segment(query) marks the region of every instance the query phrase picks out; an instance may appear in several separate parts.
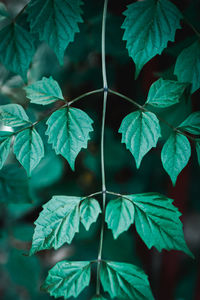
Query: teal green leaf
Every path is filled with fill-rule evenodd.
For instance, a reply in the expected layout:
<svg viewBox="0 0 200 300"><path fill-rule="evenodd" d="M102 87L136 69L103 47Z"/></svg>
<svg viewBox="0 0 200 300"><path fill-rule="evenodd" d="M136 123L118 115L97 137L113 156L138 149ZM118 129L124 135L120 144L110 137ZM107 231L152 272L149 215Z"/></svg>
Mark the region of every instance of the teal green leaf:
<svg viewBox="0 0 200 300"><path fill-rule="evenodd" d="M181 128L188 132L192 134L200 135L200 110L199 112L195 112L189 115L178 127L179 128Z"/></svg>
<svg viewBox="0 0 200 300"><path fill-rule="evenodd" d="M177 177L182 170L187 164L191 155L191 149L190 144L187 138L183 134L173 132L170 136L164 145L162 149L161 155L161 159L163 166L165 170L169 175L172 181L173 185L175 185Z"/></svg>
<svg viewBox="0 0 200 300"><path fill-rule="evenodd" d="M173 105L179 102L182 95L188 84L177 82L179 81L169 80L164 80L160 78L151 85L146 103L147 103L155 107L162 108L168 107Z"/></svg>
<svg viewBox="0 0 200 300"><path fill-rule="evenodd" d="M191 92L193 93L200 88L200 41L198 40L188 47L183 50L179 55L176 61L174 72L180 82L187 82L192 84Z"/></svg>
<svg viewBox="0 0 200 300"><path fill-rule="evenodd" d="M144 194L125 195L121 197L128 199L133 203L135 210L135 215L134 220L137 232L140 236L149 249L154 246L159 252L163 249L170 250L180 250L193 257L193 255L188 248L185 241L182 227L183 226L179 218L181 214L176 207L172 204L173 200L166 197L157 193L148 193Z"/></svg>
<svg viewBox="0 0 200 300"><path fill-rule="evenodd" d="M17 159L25 169L29 177L30 175L31 177L32 172L39 163L42 158L43 158L44 154L44 147L43 142L40 136L36 130L32 127L33 128L26 129L22 131L17 134L14 143L14 155L15 153Z"/></svg>
<svg viewBox="0 0 200 300"><path fill-rule="evenodd" d="M31 32L39 34L39 39L48 43L49 46L53 49L56 54L60 64L63 64L64 53L69 43L74 41L75 33L79 32L78 22L82 22L81 15L82 11L80 7L83 1L79 0L45 0L47 1L34 0L29 3L27 11L29 16L28 17L29 22L30 20Z"/></svg>
<svg viewBox="0 0 200 300"><path fill-rule="evenodd" d="M119 133L122 133L122 143L126 143L126 148L131 152L135 159L137 168L139 168L143 157L151 148L156 146L158 139L161 135L159 122L155 114L148 112L137 111L132 113L131 113L124 118L119 129Z"/></svg>
<svg viewBox="0 0 200 300"><path fill-rule="evenodd" d="M121 233L129 229L130 225L134 222L134 207L131 201L121 197L118 198L110 201L109 202L106 208L106 212L105 219L108 225L108 228L112 230L114 238L116 239Z"/></svg>
<svg viewBox="0 0 200 300"><path fill-rule="evenodd" d="M3 65L9 70L20 75L26 83L27 80L27 72L33 56L35 51L33 46L32 39L29 33L15 22L12 23L3 28L0 32L0 60Z"/></svg>
<svg viewBox="0 0 200 300"><path fill-rule="evenodd" d="M69 107L71 108L64 108L57 111L53 113L50 117L47 122L48 128L46 133L49 137L48 142L52 145L56 152L56 154L61 154L68 162L73 172L75 168L75 160L77 156L82 148L87 148L87 144L89 139L89 134L93 129L92 125L93 121L91 119L86 113L79 109Z"/></svg>
<svg viewBox="0 0 200 300"><path fill-rule="evenodd" d="M105 300L107 299L100 295L98 296L91 297L93 298L90 300Z"/></svg>
<svg viewBox="0 0 200 300"><path fill-rule="evenodd" d="M31 100L31 103L39 104L43 105L47 105L57 101L58 100L64 100L61 89L60 88L57 82L51 77L47 78L43 76L42 80L36 82L26 87L25 89L27 96L27 98Z"/></svg>
<svg viewBox="0 0 200 300"><path fill-rule="evenodd" d="M85 198L81 204L80 210L81 220L81 221L87 231L88 231L92 223L96 222L96 221L98 217L101 212L101 209L99 204L98 201L92 198Z"/></svg>
<svg viewBox="0 0 200 300"><path fill-rule="evenodd" d="M200 141L197 141L196 144L196 148L198 163L200 167Z"/></svg>
<svg viewBox="0 0 200 300"><path fill-rule="evenodd" d="M38 251L52 248L57 249L61 247L66 242L70 244L75 234L79 231L80 215L80 211L79 206L82 198L78 197L66 196L54 196L53 198L44 205L43 204L43 209L38 218L34 224L36 225L33 237L32 247L30 251L30 255L31 255Z"/></svg>
<svg viewBox="0 0 200 300"><path fill-rule="evenodd" d="M91 272L91 267L90 262L86 261L85 262L79 261L81 262L75 262L61 261L56 264L49 272L48 276L45 281L41 288L41 289L46 291L50 293L50 295L56 298L63 297L67 299L71 297L76 297L88 286L90 282Z"/></svg>
<svg viewBox="0 0 200 300"><path fill-rule="evenodd" d="M0 106L0 121L6 126L16 127L26 125L30 125L31 123L22 106L21 106L17 104L6 104L8 105L4 105Z"/></svg>
<svg viewBox="0 0 200 300"><path fill-rule="evenodd" d="M0 3L0 21L4 20L5 19L10 17L10 15L6 7L3 3Z"/></svg>
<svg viewBox="0 0 200 300"><path fill-rule="evenodd" d="M145 1L140 1L130 4L124 14L126 17L121 27L125 30L124 35L122 39L127 41L127 48L130 56L136 64L136 73L135 77L137 78L140 72L144 65L156 55L162 53L163 49L167 47L168 41L174 41L175 35L177 29L181 28L180 24L181 14L174 4L167 0L158 1L154 0L143 0Z"/></svg>
<svg viewBox="0 0 200 300"><path fill-rule="evenodd" d="M10 150L11 143L12 139L12 132L8 132L0 131L0 169L2 168L9 154Z"/></svg>
<svg viewBox="0 0 200 300"><path fill-rule="evenodd" d="M138 267L131 264L125 263L106 261L108 262L102 262L101 269L101 282L105 291L108 292L111 298L125 299L125 300L129 299L133 300L153 300L154 298L152 294L147 275Z"/></svg>

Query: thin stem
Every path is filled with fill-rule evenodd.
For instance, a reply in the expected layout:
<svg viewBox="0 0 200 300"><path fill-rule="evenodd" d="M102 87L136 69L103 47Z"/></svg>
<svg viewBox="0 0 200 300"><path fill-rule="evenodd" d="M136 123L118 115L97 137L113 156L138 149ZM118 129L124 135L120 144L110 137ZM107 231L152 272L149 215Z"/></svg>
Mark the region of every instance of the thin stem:
<svg viewBox="0 0 200 300"><path fill-rule="evenodd" d="M98 93L105 91L103 90L105 89L101 88L96 90L90 91L79 96L73 100L69 102L68 103L69 106L73 104L83 98L87 96L88 96Z"/></svg>
<svg viewBox="0 0 200 300"><path fill-rule="evenodd" d="M83 200L89 198L93 197L94 196L99 195L103 193L103 191L100 191L93 193L82 198Z"/></svg>
<svg viewBox="0 0 200 300"><path fill-rule="evenodd" d="M102 208L102 222L101 226L100 239L98 255L97 274L96 294L100 296L100 274L102 258L103 242L104 232L105 222L105 218L106 196L106 190L105 173L104 152L104 147L105 129L106 107L107 103L108 89L107 81L106 68L105 47L105 36L106 22L107 10L108 0L105 0L104 3L103 15L102 20L102 34L101 38L102 52L102 69L103 85L104 89L103 106L102 119L101 140L101 163L102 185L102 190L103 194L102 201L103 199Z"/></svg>

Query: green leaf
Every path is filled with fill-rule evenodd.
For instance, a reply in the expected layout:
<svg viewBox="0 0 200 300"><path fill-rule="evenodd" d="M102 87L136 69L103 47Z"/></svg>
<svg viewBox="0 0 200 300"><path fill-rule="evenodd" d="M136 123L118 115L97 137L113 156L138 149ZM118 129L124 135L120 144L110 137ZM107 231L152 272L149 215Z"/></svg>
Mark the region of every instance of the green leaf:
<svg viewBox="0 0 200 300"><path fill-rule="evenodd" d="M12 139L12 132L8 132L0 131L0 169L2 168L9 154L10 150L11 143Z"/></svg>
<svg viewBox="0 0 200 300"><path fill-rule="evenodd" d="M140 300L150 300L154 299L150 287L147 275L138 267L131 264L126 263L114 262L102 262L101 269L101 282L105 291L108 292L111 298L129 299Z"/></svg>
<svg viewBox="0 0 200 300"><path fill-rule="evenodd" d="M18 133L16 136L14 143L14 152L18 161L19 161L26 170L28 176L31 176L31 174L35 167L37 166L44 155L44 149L43 142L40 136L37 131L33 128L29 128Z"/></svg>
<svg viewBox="0 0 200 300"><path fill-rule="evenodd" d="M30 125L31 123L23 108L20 105L16 104L6 104L8 105L4 105L0 106L0 121L6 126L16 127L26 125Z"/></svg>
<svg viewBox="0 0 200 300"><path fill-rule="evenodd" d="M31 32L39 34L39 39L42 41L46 41L56 54L58 59L61 65L63 63L64 53L69 43L74 41L74 37L75 33L79 32L78 22L82 22L81 14L82 12L80 8L82 1L80 0L45 0L47 1L34 0L29 3L27 11L29 16L28 17L29 22L30 20Z"/></svg>
<svg viewBox="0 0 200 300"><path fill-rule="evenodd" d="M182 95L188 84L177 82L179 81L167 80L163 80L161 77L160 79L156 81L151 85L146 103L147 103L155 107L162 108L168 107L173 105L179 102Z"/></svg>
<svg viewBox="0 0 200 300"><path fill-rule="evenodd" d="M123 40L127 40L127 48L130 56L134 61L136 65L136 73L135 77L137 78L141 70L146 63L156 55L162 53L163 49L167 47L168 41L174 41L176 29L181 28L180 24L181 14L174 4L167 0L158 1L154 0L143 0L145 1L140 1L130 4L124 14L126 17L123 24L122 23L122 28L125 29Z"/></svg>
<svg viewBox="0 0 200 300"><path fill-rule="evenodd" d="M90 300L105 300L107 299L100 295L98 296L99 295L92 297L92 299Z"/></svg>
<svg viewBox="0 0 200 300"><path fill-rule="evenodd" d="M38 81L33 84L26 87L25 90L27 94L27 98L31 99L31 103L39 104L43 105L47 105L57 101L58 100L64 100L61 89L60 88L57 82L51 77L47 78L43 76L42 80Z"/></svg>
<svg viewBox="0 0 200 300"><path fill-rule="evenodd" d="M98 201L92 198L85 198L81 204L80 210L81 220L81 221L87 231L88 231L92 223L96 222L96 221L98 217L101 212L101 209L99 204Z"/></svg>
<svg viewBox="0 0 200 300"><path fill-rule="evenodd" d="M137 168L139 168L143 157L151 148L156 146L158 139L161 135L159 122L155 114L148 112L137 111L132 113L131 113L124 118L119 129L119 133L122 133L122 143L126 143L126 148L131 152L135 159Z"/></svg>
<svg viewBox="0 0 200 300"><path fill-rule="evenodd" d="M49 272L48 276L45 281L41 288L41 289L46 291L50 293L50 295L56 298L63 297L67 299L72 296L76 297L82 292L84 288L88 286L90 282L91 272L91 267L90 262L86 261L87 262L75 262L61 261L56 264Z"/></svg>
<svg viewBox="0 0 200 300"><path fill-rule="evenodd" d="M164 145L161 154L161 159L163 166L165 170L169 175L172 181L173 185L175 185L177 177L182 170L187 164L191 155L191 149L190 144L188 140L184 135L177 133L173 132L170 136Z"/></svg>
<svg viewBox="0 0 200 300"><path fill-rule="evenodd" d="M61 154L68 162L73 172L75 168L75 160L81 149L82 148L87 148L87 144L89 139L89 132L93 131L92 124L93 122L87 114L81 110L76 108L63 108L53 113L50 117L47 122L48 128L46 133L49 137L48 142L52 145L56 152L56 154Z"/></svg>
<svg viewBox="0 0 200 300"><path fill-rule="evenodd" d="M118 198L110 201L109 202L106 208L106 212L105 219L108 225L108 228L112 230L114 238L116 239L121 233L129 229L130 225L134 222L134 207L131 201L125 199L121 197Z"/></svg>
<svg viewBox="0 0 200 300"><path fill-rule="evenodd" d="M196 144L196 148L198 163L200 167L200 141L197 141Z"/></svg>
<svg viewBox="0 0 200 300"><path fill-rule="evenodd" d="M192 134L200 135L200 110L199 112L195 112L189 115L178 127L179 128L181 128L188 132Z"/></svg>
<svg viewBox="0 0 200 300"><path fill-rule="evenodd" d="M34 48L30 34L24 29L15 22L12 23L3 28L0 32L0 60L3 65L9 70L20 75L26 83L27 77L27 71L32 60L34 53Z"/></svg>
<svg viewBox="0 0 200 300"><path fill-rule="evenodd" d="M187 82L192 84L191 92L193 93L200 88L200 44L199 40L195 42L190 46L186 48L181 52L176 61L174 72L180 82Z"/></svg>

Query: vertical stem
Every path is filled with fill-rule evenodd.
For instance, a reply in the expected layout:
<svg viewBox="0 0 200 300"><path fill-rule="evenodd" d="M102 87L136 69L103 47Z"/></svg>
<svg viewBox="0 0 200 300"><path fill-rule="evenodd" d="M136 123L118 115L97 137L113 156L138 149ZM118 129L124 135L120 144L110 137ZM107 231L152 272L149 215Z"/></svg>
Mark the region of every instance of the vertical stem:
<svg viewBox="0 0 200 300"><path fill-rule="evenodd" d="M108 90L107 79L106 70L105 49L105 36L106 22L107 8L108 0L104 0L104 5L102 23L102 34L101 38L102 52L102 68L103 86L104 90L103 105L102 119L101 140L101 163L102 185L102 193L103 191L102 198L103 202L102 207L102 222L101 226L100 239L98 255L97 274L96 294L100 296L100 277L101 261L102 257L103 239L104 234L105 218L106 195L105 171L104 156L104 145L105 127L106 109Z"/></svg>

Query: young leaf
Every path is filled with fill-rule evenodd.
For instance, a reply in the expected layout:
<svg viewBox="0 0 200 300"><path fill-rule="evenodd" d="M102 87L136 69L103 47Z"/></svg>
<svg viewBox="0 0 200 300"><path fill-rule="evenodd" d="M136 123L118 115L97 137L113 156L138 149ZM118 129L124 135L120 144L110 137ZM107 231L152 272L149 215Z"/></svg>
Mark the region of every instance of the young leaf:
<svg viewBox="0 0 200 300"><path fill-rule="evenodd" d="M180 99L184 91L188 85L188 84L177 82L179 81L168 80L164 80L160 78L151 85L146 103L147 103L155 107L163 108L171 106L179 102Z"/></svg>
<svg viewBox="0 0 200 300"><path fill-rule="evenodd" d="M175 185L177 177L182 170L187 164L191 155L191 149L190 144L187 138L183 134L173 132L170 136L164 145L161 154L161 159L163 166L165 170L169 175L172 181L173 185Z"/></svg>
<svg viewBox="0 0 200 300"><path fill-rule="evenodd" d="M37 131L33 128L29 128L22 131L17 134L14 143L14 152L18 161L20 162L25 169L29 177L31 174L35 167L37 166L44 155L44 149L43 142L40 136Z"/></svg>
<svg viewBox="0 0 200 300"><path fill-rule="evenodd" d="M32 60L34 53L34 47L29 33L15 22L12 23L3 28L0 32L0 60L3 65L9 70L20 75L26 83L27 77L27 71Z"/></svg>
<svg viewBox="0 0 200 300"><path fill-rule="evenodd" d="M12 138L12 132L8 132L0 131L0 169L2 168L7 158L10 151L10 149Z"/></svg>
<svg viewBox="0 0 200 300"><path fill-rule="evenodd" d="M192 134L200 135L200 110L199 112L195 112L189 115L178 127L179 128L181 128L188 132Z"/></svg>
<svg viewBox="0 0 200 300"><path fill-rule="evenodd" d="M45 281L41 288L41 289L46 291L50 293L50 295L56 298L63 297L67 299L71 297L77 297L83 290L83 289L89 285L91 274L91 267L90 262L86 261L87 262L75 262L61 261L56 264L49 272L48 276Z"/></svg>
<svg viewBox="0 0 200 300"><path fill-rule="evenodd" d="M144 300L150 300L154 299L152 294L147 275L139 268L131 264L126 263L114 262L102 262L101 269L101 282L105 291L108 292L111 298L127 299Z"/></svg>
<svg viewBox="0 0 200 300"><path fill-rule="evenodd" d="M8 105L4 105L0 106L0 121L6 126L16 127L26 125L30 125L31 123L23 108L20 105L16 104L6 104Z"/></svg>
<svg viewBox="0 0 200 300"><path fill-rule="evenodd" d="M180 25L181 14L174 4L167 0L158 1L154 0L143 0L145 1L140 1L130 4L124 14L126 17L121 27L126 30L122 39L127 41L127 48L130 56L134 61L136 65L136 73L135 77L137 78L141 70L146 63L156 55L162 53L163 49L167 47L168 41L174 41L175 33L178 28L181 28Z"/></svg>
<svg viewBox="0 0 200 300"><path fill-rule="evenodd" d="M47 105L57 101L58 100L64 100L61 89L60 88L57 82L51 77L47 78L43 76L42 80L36 82L26 87L25 89L27 96L31 101L31 103L39 104L43 105Z"/></svg>
<svg viewBox="0 0 200 300"><path fill-rule="evenodd" d="M112 230L114 238L116 239L121 233L127 230L134 221L134 207L130 200L120 197L119 198L112 200L107 204L106 211L105 219L108 225L108 228Z"/></svg>
<svg viewBox="0 0 200 300"><path fill-rule="evenodd" d="M64 52L70 42L73 42L75 33L79 32L78 22L82 22L81 14L82 12L80 8L82 1L80 0L47 0L45 1L37 0L34 1L30 1L27 11L29 16L27 17L30 22L31 29L33 33L38 33L41 41L46 41L56 54L60 64L63 64Z"/></svg>
<svg viewBox="0 0 200 300"><path fill-rule="evenodd" d="M81 222L84 226L87 231L88 231L92 223L96 222L97 219L100 213L101 213L101 209L99 204L98 201L92 198L86 198L82 203L80 208Z"/></svg>
<svg viewBox="0 0 200 300"><path fill-rule="evenodd" d="M89 139L89 133L93 130L92 125L93 121L90 118L86 113L79 109L69 107L71 108L64 108L57 111L53 113L50 117L47 122L48 128L46 133L49 137L48 142L52 144L57 154L61 154L68 162L73 172L75 168L75 160L81 149L82 148L87 148L87 144Z"/></svg>
<svg viewBox="0 0 200 300"><path fill-rule="evenodd" d="M192 93L193 93L200 88L200 42L199 40L195 42L190 46L186 48L181 52L176 61L174 72L180 82L187 82L192 84L192 90L191 88Z"/></svg>
<svg viewBox="0 0 200 300"><path fill-rule="evenodd" d="M119 129L119 133L122 133L122 143L126 143L126 148L131 152L135 159L137 168L139 168L143 157L151 148L156 146L158 139L161 135L159 122L155 114L148 112L137 111L132 113L131 113L124 118Z"/></svg>

